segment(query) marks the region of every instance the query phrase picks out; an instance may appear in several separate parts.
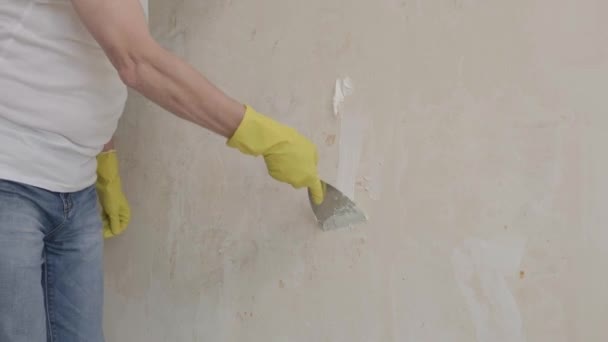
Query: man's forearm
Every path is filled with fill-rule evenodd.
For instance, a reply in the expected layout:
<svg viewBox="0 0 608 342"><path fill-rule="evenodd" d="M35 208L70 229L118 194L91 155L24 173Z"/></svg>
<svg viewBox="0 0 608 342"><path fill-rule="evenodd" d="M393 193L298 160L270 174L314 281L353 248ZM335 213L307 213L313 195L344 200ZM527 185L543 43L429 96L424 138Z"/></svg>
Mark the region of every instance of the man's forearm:
<svg viewBox="0 0 608 342"><path fill-rule="evenodd" d="M210 82L198 71L156 43L152 43L144 48L140 59L134 61L134 65L128 71L128 75L123 75L125 82L131 87L167 110L184 119L190 121L228 138L232 136L242 120L245 110L244 105L229 97Z"/></svg>

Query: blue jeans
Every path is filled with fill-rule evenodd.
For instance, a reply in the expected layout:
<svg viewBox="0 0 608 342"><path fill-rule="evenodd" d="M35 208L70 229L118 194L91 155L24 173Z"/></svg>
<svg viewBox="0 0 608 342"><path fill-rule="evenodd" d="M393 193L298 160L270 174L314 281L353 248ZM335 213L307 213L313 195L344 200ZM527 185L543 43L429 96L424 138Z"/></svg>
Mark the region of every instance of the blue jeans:
<svg viewBox="0 0 608 342"><path fill-rule="evenodd" d="M0 342L78 342L103 342L102 324L103 280L102 254L103 250L102 226L98 208L96 192L93 186L75 193L56 193L23 184L0 180Z"/></svg>

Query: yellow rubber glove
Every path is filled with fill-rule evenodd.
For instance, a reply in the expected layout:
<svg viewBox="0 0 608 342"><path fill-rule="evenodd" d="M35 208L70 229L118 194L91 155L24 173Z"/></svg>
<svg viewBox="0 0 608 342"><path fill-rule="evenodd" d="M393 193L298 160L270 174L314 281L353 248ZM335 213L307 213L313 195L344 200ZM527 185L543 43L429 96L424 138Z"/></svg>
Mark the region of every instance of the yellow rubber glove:
<svg viewBox="0 0 608 342"><path fill-rule="evenodd" d="M121 234L127 227L129 223L131 215L130 207L126 198L123 193L118 168L118 160L115 151L108 151L100 154L97 158L98 165L97 170L97 178L96 188L102 209L103 233L105 238L109 238Z"/></svg>
<svg viewBox="0 0 608 342"><path fill-rule="evenodd" d="M319 204L323 202L324 193L317 169L318 156L316 146L294 129L279 123L259 113L247 105L245 117L234 134L228 141L228 146L236 148L246 154L256 156L263 155L269 173L274 179L291 185L295 188L309 187L315 203Z"/></svg>

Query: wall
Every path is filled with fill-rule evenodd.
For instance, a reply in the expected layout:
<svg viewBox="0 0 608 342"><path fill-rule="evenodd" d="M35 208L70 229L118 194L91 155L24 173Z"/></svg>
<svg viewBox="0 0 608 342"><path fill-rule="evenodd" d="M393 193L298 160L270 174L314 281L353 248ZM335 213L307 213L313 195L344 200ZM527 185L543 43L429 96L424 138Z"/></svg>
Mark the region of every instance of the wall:
<svg viewBox="0 0 608 342"><path fill-rule="evenodd" d="M125 187L134 209L131 230L106 245L106 332L108 341L582 341L606 341L608 305L606 263L608 259L607 198L608 157L605 150L608 121L605 97L608 75L608 3L601 0L403 0L257 0L150 0L150 23L155 36L166 46L187 59L232 95L301 130L319 144L321 174L354 194L371 219L367 225L326 233L314 226L305 193L274 182L265 173L263 163L226 148L223 140L169 115L133 93L118 133ZM336 78L351 77L356 90L345 101L340 118L333 115L332 100Z"/></svg>

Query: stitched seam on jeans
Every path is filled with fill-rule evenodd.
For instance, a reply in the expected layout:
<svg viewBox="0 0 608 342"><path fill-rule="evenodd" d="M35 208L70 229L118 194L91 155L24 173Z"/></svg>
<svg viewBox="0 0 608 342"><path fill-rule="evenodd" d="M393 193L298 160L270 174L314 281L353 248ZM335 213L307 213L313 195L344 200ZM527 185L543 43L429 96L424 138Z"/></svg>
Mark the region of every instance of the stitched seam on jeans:
<svg viewBox="0 0 608 342"><path fill-rule="evenodd" d="M69 220L69 209L70 211L69 204L66 197L65 199L64 194L60 194L60 197L63 204L64 218L64 219L59 225L52 229L45 235L45 239L50 237L56 233L64 227Z"/></svg>
<svg viewBox="0 0 608 342"><path fill-rule="evenodd" d="M69 215L69 209L70 211L69 204L69 199L70 198L66 197L70 195L61 194L60 197L62 201L63 205L64 217L64 219L67 219Z"/></svg>
<svg viewBox="0 0 608 342"><path fill-rule="evenodd" d="M45 289L46 297L45 295L46 307L46 313L48 325L48 335L50 338L49 342L53 342L55 339L55 332L52 314L53 311L50 306L51 302L50 297L52 296L52 292L50 291L49 282L50 277L49 273L50 265L47 259L46 261L45 274Z"/></svg>
<svg viewBox="0 0 608 342"><path fill-rule="evenodd" d="M44 239L46 239L50 237L59 231L66 226L67 220L64 220L63 222L56 227L54 228L50 231L44 237Z"/></svg>

